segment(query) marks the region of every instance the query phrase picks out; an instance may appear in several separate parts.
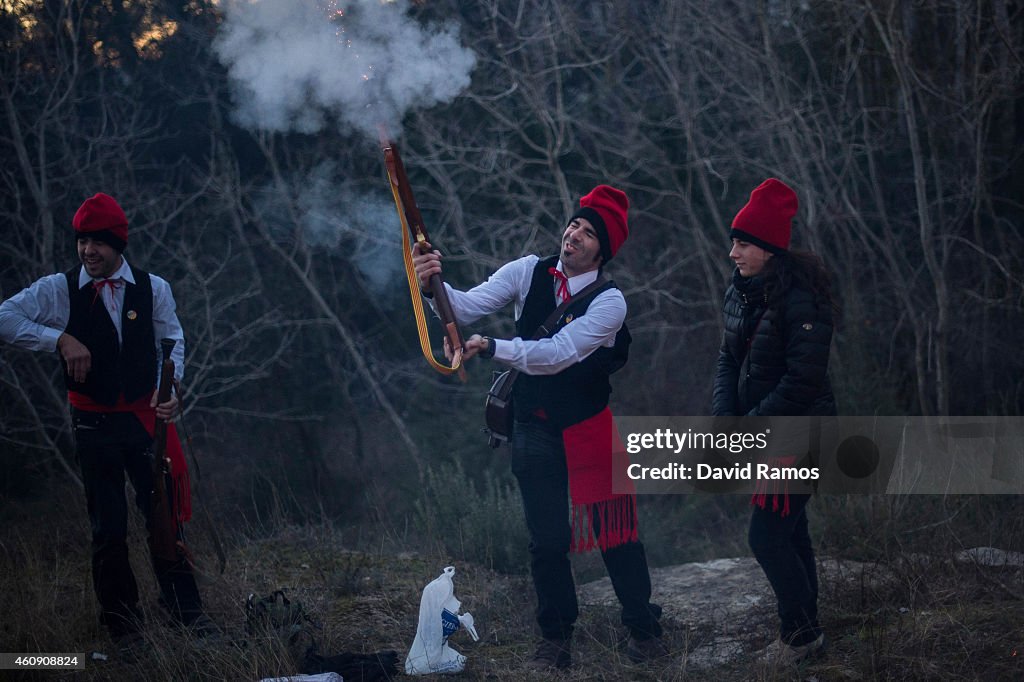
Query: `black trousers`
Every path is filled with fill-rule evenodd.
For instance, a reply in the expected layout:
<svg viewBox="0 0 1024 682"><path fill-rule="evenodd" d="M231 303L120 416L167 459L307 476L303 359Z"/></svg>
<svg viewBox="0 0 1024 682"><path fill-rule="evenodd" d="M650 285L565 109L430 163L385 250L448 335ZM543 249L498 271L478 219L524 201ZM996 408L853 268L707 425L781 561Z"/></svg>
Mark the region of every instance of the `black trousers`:
<svg viewBox="0 0 1024 682"><path fill-rule="evenodd" d="M519 483L530 541L531 572L538 601L537 619L543 638L568 639L578 616L578 603L568 554L570 546L568 475L561 432L541 422L515 422L511 446L511 468ZM636 541L601 552L616 595L622 606L622 622L637 639L648 639L663 633L659 621L661 607L650 603L651 584L644 546Z"/></svg>
<svg viewBox="0 0 1024 682"><path fill-rule="evenodd" d="M790 513L784 517L771 509L771 502L765 510L755 505L751 519L748 537L750 547L763 570L777 598L780 623L780 637L784 642L795 645L802 645L814 640L821 634L817 611L818 582L814 554L808 528L806 507L811 495L789 495Z"/></svg>
<svg viewBox="0 0 1024 682"><path fill-rule="evenodd" d="M151 453L152 438L132 413L96 413L72 409L77 455L80 463L91 527L93 584L101 609L101 620L113 636L120 636L135 629L139 617L137 584L129 562L127 539L128 508L126 499L125 476L130 480L135 493L135 504L145 516L147 531L151 531L151 498L152 482ZM188 625L201 614L202 604L191 568L185 559L170 562L150 555L161 593L161 603L176 620Z"/></svg>

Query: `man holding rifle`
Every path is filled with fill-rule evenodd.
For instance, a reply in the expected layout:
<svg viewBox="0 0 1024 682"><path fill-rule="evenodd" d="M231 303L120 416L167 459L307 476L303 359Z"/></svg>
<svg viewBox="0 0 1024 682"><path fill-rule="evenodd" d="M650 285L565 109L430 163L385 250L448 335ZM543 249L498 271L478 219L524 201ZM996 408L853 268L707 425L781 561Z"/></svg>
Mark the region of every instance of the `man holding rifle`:
<svg viewBox="0 0 1024 682"><path fill-rule="evenodd" d="M558 255L542 258L532 255L505 264L485 282L464 293L445 286L458 323L465 326L514 302L517 337L505 340L475 335L466 340L463 360L479 354L519 371L513 388L514 424L510 441L512 470L518 480L530 537L531 570L538 602L537 619L543 637L527 667L537 671L563 668L571 666L571 635L579 612L568 552L598 547L622 607L622 621L631 634L625 652L635 662L643 662L667 653L661 641L660 607L650 603L651 585L644 547L638 540L635 495L612 492L612 419L608 406L611 374L625 363L630 338L624 324L627 303L613 282L604 280L600 270L616 253L628 235L628 199L622 191L602 184L580 199L580 209L572 215L563 234ZM423 293L432 297L430 278L441 273L441 257L426 243L418 244L413 260Z"/></svg>
<svg viewBox="0 0 1024 682"><path fill-rule="evenodd" d="M71 407L77 457L80 463L92 533L92 578L101 609L101 620L114 640L129 646L139 640L138 588L129 562L127 542L127 508L124 482L126 473L135 491L136 504L146 517L153 565L161 592L161 603L175 620L203 636L216 630L203 611L198 589L179 534L182 523L191 516L188 478L182 451L172 425L167 426L166 452L169 472L162 511L175 538L154 538L154 492L153 436L156 420L171 420L179 405L175 395L158 404L156 390L160 369L160 339L175 340L172 356L177 380L183 374L184 342L170 286L164 279L129 265L122 254L127 244L128 224L125 214L114 198L100 192L83 203L72 219L80 264L65 273L45 276L0 305L0 340L22 348L59 353ZM177 548L178 552L156 551L158 546Z"/></svg>

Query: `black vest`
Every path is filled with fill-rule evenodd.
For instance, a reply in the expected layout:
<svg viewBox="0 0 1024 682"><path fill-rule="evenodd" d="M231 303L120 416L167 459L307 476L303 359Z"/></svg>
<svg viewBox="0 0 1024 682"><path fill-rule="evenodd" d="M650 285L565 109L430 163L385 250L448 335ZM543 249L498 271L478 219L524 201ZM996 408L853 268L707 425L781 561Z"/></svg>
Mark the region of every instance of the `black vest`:
<svg viewBox="0 0 1024 682"><path fill-rule="evenodd" d="M158 362L153 325L153 295L149 273L130 266L136 284L124 282L124 300L121 312L122 340L119 344L116 329L97 291L91 286L79 287L79 275L82 265L65 272L70 300L70 318L64 331L85 345L91 353L91 368L84 383L76 382L64 371L67 389L79 392L104 405L115 405L122 394L127 402L133 402L152 392L155 388Z"/></svg>
<svg viewBox="0 0 1024 682"><path fill-rule="evenodd" d="M521 372L513 388L515 418L523 422L538 409L543 409L550 423L560 429L583 421L601 412L608 404L611 388L608 376L626 364L631 337L625 323L616 335L614 348L600 347L581 362L574 364L555 375L531 376ZM524 340L532 339L537 330L557 307L552 276L548 270L559 262L557 256L539 260L535 267L522 313L516 325L517 335ZM584 297L574 298L546 337L551 337L572 320L585 314L592 300L600 293L617 286L610 281Z"/></svg>

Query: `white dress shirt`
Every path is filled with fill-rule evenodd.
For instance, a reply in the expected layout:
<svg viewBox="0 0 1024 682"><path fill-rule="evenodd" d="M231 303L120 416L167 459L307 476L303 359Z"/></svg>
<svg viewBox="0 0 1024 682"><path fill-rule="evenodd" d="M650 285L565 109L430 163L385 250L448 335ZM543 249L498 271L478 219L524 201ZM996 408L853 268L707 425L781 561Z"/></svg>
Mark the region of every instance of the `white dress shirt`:
<svg viewBox="0 0 1024 682"><path fill-rule="evenodd" d="M64 331L70 318L70 302L65 274L53 274L39 279L29 287L0 303L0 341L28 350L52 352L56 350L58 339ZM185 351L183 331L175 312L176 306L169 284L157 275L150 274L153 297L153 323L157 354L157 378L158 382L162 363L161 338L171 338L177 341L172 352L176 378L180 380L183 376ZM121 340L122 311L126 287L122 286L102 286L100 295ZM135 284L135 280L126 260L122 256L122 264L109 279L114 280L120 279ZM92 285L94 280L81 267L78 284L80 289Z"/></svg>
<svg viewBox="0 0 1024 682"><path fill-rule="evenodd" d="M528 375L548 375L555 374L586 358L600 347L612 347L617 333L625 319L627 308L623 295L617 288L610 288L597 295L590 304L585 314L572 320L550 338L531 340L517 337L510 340L494 339L495 359ZM469 325L481 317L496 312L511 302L515 302L515 319L519 320L531 283L534 269L540 258L531 254L502 266L484 282L465 293L445 284L459 326ZM569 295L575 294L597 279L599 272L595 270L568 278ZM553 292L558 288L555 278L551 277ZM562 264L560 260L555 267L562 272Z"/></svg>

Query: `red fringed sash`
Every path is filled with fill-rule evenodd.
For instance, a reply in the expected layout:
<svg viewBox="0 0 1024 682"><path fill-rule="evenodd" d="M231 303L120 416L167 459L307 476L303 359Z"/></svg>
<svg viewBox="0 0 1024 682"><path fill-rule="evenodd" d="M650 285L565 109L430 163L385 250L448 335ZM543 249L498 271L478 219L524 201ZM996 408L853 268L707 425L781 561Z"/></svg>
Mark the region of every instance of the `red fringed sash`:
<svg viewBox="0 0 1024 682"><path fill-rule="evenodd" d="M191 502L190 483L186 462L181 444L173 424L169 423L167 429L166 455L170 462L170 472L173 488L172 492L176 519L179 523L191 520ZM121 396L116 404L111 406L98 403L88 396L80 392L68 391L69 401L73 407L84 411L108 413L115 412L130 412L134 414L151 437L154 433L156 417L155 408L150 406L151 397L145 397L133 403L126 403Z"/></svg>
<svg viewBox="0 0 1024 682"><path fill-rule="evenodd" d="M563 430L563 440L566 456L572 505L571 527L572 531L571 552L583 552L598 548L602 551L638 540L638 530L635 494L630 486L628 492L620 494L613 493L613 480L615 468L629 462L615 426L610 409L606 407L601 413Z"/></svg>
<svg viewBox="0 0 1024 682"><path fill-rule="evenodd" d="M780 512L780 496L781 498L781 517L786 517L790 512L788 480L762 480L758 479L755 484L755 489L751 499L751 506L758 506L763 509L767 509L767 499L770 493L772 499L772 512ZM797 456L769 458L767 464L771 467L790 467L797 461Z"/></svg>

